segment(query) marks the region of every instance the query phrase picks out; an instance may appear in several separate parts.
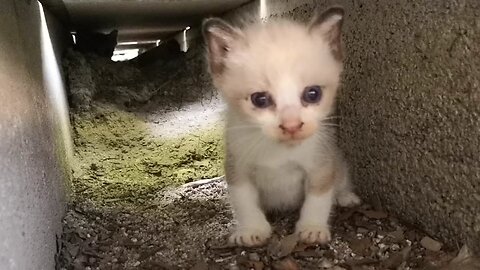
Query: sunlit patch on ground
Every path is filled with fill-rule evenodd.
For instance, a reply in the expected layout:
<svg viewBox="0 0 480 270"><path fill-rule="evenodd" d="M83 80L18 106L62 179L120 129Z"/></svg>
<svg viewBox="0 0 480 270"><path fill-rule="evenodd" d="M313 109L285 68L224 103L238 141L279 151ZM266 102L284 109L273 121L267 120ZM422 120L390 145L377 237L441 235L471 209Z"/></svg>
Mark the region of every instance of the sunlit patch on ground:
<svg viewBox="0 0 480 270"><path fill-rule="evenodd" d="M150 200L152 195L168 186L177 186L195 180L217 177L223 174L223 151L222 124L218 120L207 125L203 125L201 129L197 129L174 136L171 131L168 137L153 135L148 125L152 124L131 112L126 112L105 104L98 104L87 113L81 113L74 116L75 167L73 177L74 197L91 200L99 205L124 204L143 204ZM170 121L170 126L174 129L178 122Z"/></svg>

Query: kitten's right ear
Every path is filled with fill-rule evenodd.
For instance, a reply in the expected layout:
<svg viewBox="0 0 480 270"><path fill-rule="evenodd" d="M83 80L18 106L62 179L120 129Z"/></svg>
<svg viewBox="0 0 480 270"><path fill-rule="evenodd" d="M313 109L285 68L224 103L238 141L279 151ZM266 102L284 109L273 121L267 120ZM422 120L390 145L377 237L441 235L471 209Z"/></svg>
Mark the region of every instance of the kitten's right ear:
<svg viewBox="0 0 480 270"><path fill-rule="evenodd" d="M329 44L332 50L333 55L339 60L343 60L343 56L342 37L342 29L343 21L345 14L344 9L340 6L333 6L322 12L319 10L316 11L310 23L309 27L309 31L314 34L322 36Z"/></svg>
<svg viewBox="0 0 480 270"><path fill-rule="evenodd" d="M227 58L228 54L232 47L232 43L237 39L238 39L241 34L240 30L231 26L231 25L224 21L220 19L216 18L211 18L203 21L202 28L202 33L208 48L208 58L210 69L212 75L220 75L223 71L225 67L225 59Z"/></svg>

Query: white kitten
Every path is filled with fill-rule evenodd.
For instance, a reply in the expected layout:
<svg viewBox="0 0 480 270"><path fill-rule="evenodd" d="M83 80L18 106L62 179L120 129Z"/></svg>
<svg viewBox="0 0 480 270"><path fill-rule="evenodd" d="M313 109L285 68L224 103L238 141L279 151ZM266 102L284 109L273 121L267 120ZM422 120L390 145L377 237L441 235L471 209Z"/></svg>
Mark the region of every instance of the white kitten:
<svg viewBox="0 0 480 270"><path fill-rule="evenodd" d="M209 68L214 84L221 92L228 104L226 135L227 150L226 173L230 197L238 227L229 239L238 245L253 246L262 244L271 236L271 227L265 216L265 210L301 207L300 218L296 225L296 231L305 243L327 243L331 238L328 223L329 214L335 199L342 206L357 204L360 200L350 189L347 165L336 146L333 128L326 123L334 109L334 103L342 69L341 27L344 13L342 8L332 7L321 14L317 14L308 25L285 20L279 20L266 23L255 23L242 28L236 28L219 19L207 19L203 25L203 33L207 44Z"/></svg>

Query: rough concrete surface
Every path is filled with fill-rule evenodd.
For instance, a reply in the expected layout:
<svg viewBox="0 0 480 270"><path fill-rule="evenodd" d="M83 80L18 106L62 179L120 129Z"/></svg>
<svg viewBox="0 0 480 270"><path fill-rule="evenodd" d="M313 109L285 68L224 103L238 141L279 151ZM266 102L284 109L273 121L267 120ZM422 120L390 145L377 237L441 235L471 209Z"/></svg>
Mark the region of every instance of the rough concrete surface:
<svg viewBox="0 0 480 270"><path fill-rule="evenodd" d="M7 0L1 2L0 15L2 22L0 26L0 100L2 101L0 119L0 269L43 269L47 270L55 268L56 237L61 231L61 221L64 211L64 189L66 152L60 125L58 111L51 103L51 82L46 83L44 79L55 73L58 79L60 75L58 66L49 62L48 69L44 69L42 54L45 44L41 44L41 16L37 1L27 1ZM49 57L55 57L51 44Z"/></svg>
<svg viewBox="0 0 480 270"><path fill-rule="evenodd" d="M339 4L345 7L347 13L344 25L344 38L347 55L344 77L344 85L339 98L340 132L340 142L351 162L356 188L365 199L398 215L406 221L421 227L433 236L441 238L453 247L466 243L480 250L480 127L480 91L479 87L480 67L480 2L476 1L300 1L294 5L289 1L284 1L286 9L282 10L279 1L267 1L267 11L270 3L274 5L268 16L281 16L304 20L310 17L315 5L327 7L332 4ZM259 0L251 5L258 9Z"/></svg>
<svg viewBox="0 0 480 270"><path fill-rule="evenodd" d="M344 90L339 102L340 113L342 117L340 139L353 165L357 189L371 201L377 200L387 209L398 214L408 222L419 225L428 232L456 247L466 242L480 251L480 119L480 1L362 1L347 5L348 15L345 29L348 60L346 66Z"/></svg>

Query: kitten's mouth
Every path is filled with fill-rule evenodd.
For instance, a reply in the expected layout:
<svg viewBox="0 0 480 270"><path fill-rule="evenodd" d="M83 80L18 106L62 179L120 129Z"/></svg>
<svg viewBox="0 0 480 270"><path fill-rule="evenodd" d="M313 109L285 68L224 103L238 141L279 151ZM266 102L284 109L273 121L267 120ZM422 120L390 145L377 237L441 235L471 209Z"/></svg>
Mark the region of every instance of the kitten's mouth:
<svg viewBox="0 0 480 270"><path fill-rule="evenodd" d="M292 140L283 141L284 144L288 146L295 146L300 144L303 140L304 139L290 139Z"/></svg>
<svg viewBox="0 0 480 270"><path fill-rule="evenodd" d="M302 134L293 134L291 135L285 135L280 138L280 142L286 144L286 145L290 145L292 146L297 145L304 141L308 136L306 136Z"/></svg>

